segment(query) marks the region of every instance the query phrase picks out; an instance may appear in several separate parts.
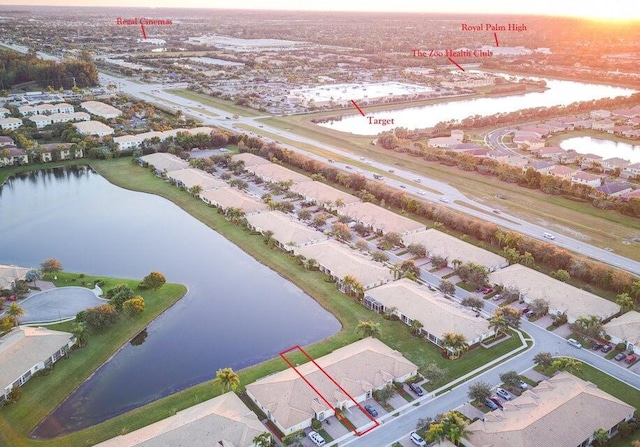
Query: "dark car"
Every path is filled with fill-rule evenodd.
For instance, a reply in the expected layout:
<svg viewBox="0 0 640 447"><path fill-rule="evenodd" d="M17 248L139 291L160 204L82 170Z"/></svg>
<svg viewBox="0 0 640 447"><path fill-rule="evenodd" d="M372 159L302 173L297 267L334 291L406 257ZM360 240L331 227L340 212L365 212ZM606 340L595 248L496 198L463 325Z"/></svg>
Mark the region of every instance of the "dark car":
<svg viewBox="0 0 640 447"><path fill-rule="evenodd" d="M424 390L418 385L414 383L411 383L409 386L412 391L419 396L423 396L424 394Z"/></svg>
<svg viewBox="0 0 640 447"><path fill-rule="evenodd" d="M623 352L619 353L613 358L617 361L620 361L626 358L627 355Z"/></svg>
<svg viewBox="0 0 640 447"><path fill-rule="evenodd" d="M522 309L521 312L523 314L525 314L529 312L531 310L527 307L526 307Z"/></svg>
<svg viewBox="0 0 640 447"><path fill-rule="evenodd" d="M487 398L484 402L486 406L492 410L495 410L499 408L497 404L493 401L491 399Z"/></svg>
<svg viewBox="0 0 640 447"><path fill-rule="evenodd" d="M606 353L610 352L613 348L614 347L608 344L605 344L601 349L602 352Z"/></svg>
<svg viewBox="0 0 640 447"><path fill-rule="evenodd" d="M490 399L492 402L496 404L499 408L503 408L502 403L498 397L496 396L491 396Z"/></svg>
<svg viewBox="0 0 640 447"><path fill-rule="evenodd" d="M377 410L370 405L365 405L365 410L373 417L377 417L378 415L378 414Z"/></svg>
<svg viewBox="0 0 640 447"><path fill-rule="evenodd" d="M597 351L601 349L604 345L598 342L594 342L592 346L592 350Z"/></svg>

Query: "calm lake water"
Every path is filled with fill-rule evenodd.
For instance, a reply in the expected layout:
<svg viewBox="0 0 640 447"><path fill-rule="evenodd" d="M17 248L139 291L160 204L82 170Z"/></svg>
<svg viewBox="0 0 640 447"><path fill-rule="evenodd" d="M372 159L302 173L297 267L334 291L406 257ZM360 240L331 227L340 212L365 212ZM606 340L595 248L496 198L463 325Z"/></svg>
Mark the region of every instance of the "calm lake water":
<svg viewBox="0 0 640 447"><path fill-rule="evenodd" d="M88 168L67 168L36 172L12 179L0 191L0 263L37 267L44 259L54 257L61 260L66 271L121 277L140 278L154 270L164 273L169 281L187 285L190 293L148 327L145 333L121 350L38 427L34 435L40 437L52 437L87 427L167 395L214 377L217 369L228 366L236 370L276 356L283 350L297 344L305 345L336 333L340 328L339 322L302 291L167 200L151 195L124 190L111 184Z"/></svg>
<svg viewBox="0 0 640 447"><path fill-rule="evenodd" d="M628 160L634 163L640 163L640 145L635 145L607 140L600 139L589 137L577 137L564 140L560 145L564 149L572 149L581 154L585 154L590 153L601 156L605 159L609 158L616 157Z"/></svg>
<svg viewBox="0 0 640 447"><path fill-rule="evenodd" d="M574 102L621 96L629 96L636 91L630 89L612 86L557 80L545 79L548 89L543 92L533 92L522 95L464 100L396 110L368 113L365 105L363 109L367 117L360 115L354 108L354 114L343 117L341 121L321 123L318 125L336 130L361 135L375 135L394 127L402 127L413 129L430 127L442 121L461 120L467 117L476 115L485 116L497 113L507 113L526 108L547 107L562 105L567 105ZM369 125L369 115L378 119L394 119L393 126ZM544 79L531 77L529 79Z"/></svg>

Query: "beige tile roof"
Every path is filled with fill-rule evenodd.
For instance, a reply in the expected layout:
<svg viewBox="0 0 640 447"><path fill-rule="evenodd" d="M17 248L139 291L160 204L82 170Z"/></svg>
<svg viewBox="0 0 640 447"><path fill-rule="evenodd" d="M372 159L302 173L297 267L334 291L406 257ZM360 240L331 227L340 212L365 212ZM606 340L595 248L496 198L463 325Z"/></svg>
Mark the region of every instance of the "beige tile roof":
<svg viewBox="0 0 640 447"><path fill-rule="evenodd" d="M101 102L95 101L87 101L80 103L81 107L91 114L103 117L121 116L122 112L120 110L110 105Z"/></svg>
<svg viewBox="0 0 640 447"><path fill-rule="evenodd" d="M231 208L241 208L247 215L253 213L259 212L268 209L268 205L253 197L232 187L225 187L203 192L198 195L204 200L220 206L224 209Z"/></svg>
<svg viewBox="0 0 640 447"><path fill-rule="evenodd" d="M197 185L201 187L203 192L205 191L222 187L228 187L227 183L201 170L192 168L187 168L174 171L168 172L167 177L176 181L182 182L187 189Z"/></svg>
<svg viewBox="0 0 640 447"><path fill-rule="evenodd" d="M165 169L169 172L187 168L189 167L189 164L185 161L174 155L166 153L162 153L158 152L140 157L143 161L154 167L156 169L160 171L164 171Z"/></svg>
<svg viewBox="0 0 640 447"><path fill-rule="evenodd" d="M366 391L380 388L395 378L401 378L417 372L417 366L378 340L371 338L366 338L337 350L323 357L316 359L316 363L322 367L342 388L354 398L363 395ZM285 429L312 418L316 411L329 410L324 402L307 383L303 381L293 369L289 369L263 378L246 387L247 391L270 412L273 418ZM298 367L298 371L328 400L335 406L348 399L316 366L309 362Z"/></svg>
<svg viewBox="0 0 640 447"><path fill-rule="evenodd" d="M253 438L267 431L255 415L240 399L235 393L230 392L181 411L174 416L167 418L135 431L106 441L96 445L100 447L192 447L196 446L253 447Z"/></svg>
<svg viewBox="0 0 640 447"><path fill-rule="evenodd" d="M259 156L249 153L242 153L231 156L232 161L243 161L245 168L252 166L262 165L266 164L270 164L271 162Z"/></svg>
<svg viewBox="0 0 640 447"><path fill-rule="evenodd" d="M593 315L606 318L618 312L620 308L617 304L600 297L557 280L527 267L515 264L490 274L489 279L490 283L500 284L510 287L516 287L531 300L538 298L544 299L550 303L550 308L562 312L566 312L571 322L581 316L589 316Z"/></svg>
<svg viewBox="0 0 640 447"><path fill-rule="evenodd" d="M99 135L101 136L113 134L114 130L110 127L106 125L99 121L82 121L74 124L76 128L81 134L90 135Z"/></svg>
<svg viewBox="0 0 640 447"><path fill-rule="evenodd" d="M333 240L329 240L317 244L296 248L295 252L304 256L308 259L315 259L318 264L331 271L334 276L341 279L348 275L353 276L366 288L375 286L393 279L392 275L389 268L373 261L369 258L358 252L340 243Z"/></svg>
<svg viewBox="0 0 640 447"><path fill-rule="evenodd" d="M273 163L259 165L249 166L246 170L267 181L275 182L292 180L294 183L307 181L311 180L306 176Z"/></svg>
<svg viewBox="0 0 640 447"><path fill-rule="evenodd" d="M364 294L373 298L382 304L388 309L395 307L399 312L413 320L417 320L423 324L426 331L440 338L446 333L458 333L464 335L467 341L471 341L477 338L484 338L494 332L489 329L487 320L476 317L476 313L458 303L444 298L440 292L433 292L408 279L402 279L369 290Z"/></svg>
<svg viewBox="0 0 640 447"><path fill-rule="evenodd" d="M403 240L406 245L416 243L425 246L428 254L433 255L442 256L451 261L458 259L464 262L471 262L489 268L503 266L507 266L507 260L503 257L468 243L435 229L427 229L427 230L414 233L403 236Z"/></svg>
<svg viewBox="0 0 640 447"><path fill-rule="evenodd" d="M621 340L625 340L629 343L631 343L635 346L640 346L640 313L635 311L630 311L618 317L613 319L603 326L606 333Z"/></svg>
<svg viewBox="0 0 640 447"><path fill-rule="evenodd" d="M22 280L30 269L16 266L12 265L0 265L0 289L9 288L9 285L16 280Z"/></svg>
<svg viewBox="0 0 640 447"><path fill-rule="evenodd" d="M39 363L44 361L70 342L72 334L66 332L56 331L40 327L19 326L0 338L0 381L0 386L2 390Z"/></svg>
<svg viewBox="0 0 640 447"><path fill-rule="evenodd" d="M271 211L247 216L247 220L253 227L262 231L272 231L274 239L285 246L296 246L303 245L328 239L323 233L307 226L291 216L279 211Z"/></svg>
<svg viewBox="0 0 640 447"><path fill-rule="evenodd" d="M471 444L475 447L538 447L543 446L566 447L575 447L579 445L600 428L607 430L634 413L634 408L599 389L594 385L565 372L561 372L530 390L525 391L521 396L503 405L505 410L495 410L485 416L485 421L478 420L467 427Z"/></svg>
<svg viewBox="0 0 640 447"><path fill-rule="evenodd" d="M329 203L330 202L334 204L337 199L341 199L344 205L360 202L359 198L323 183L316 181L305 181L293 185L290 189L295 192L307 198L313 199L319 204Z"/></svg>
<svg viewBox="0 0 640 447"><path fill-rule="evenodd" d="M338 209L339 213L350 217L366 225L369 225L376 229L379 229L385 233L392 232L403 234L409 232L417 231L425 228L424 224L418 222L399 215L386 209L368 202L358 202Z"/></svg>

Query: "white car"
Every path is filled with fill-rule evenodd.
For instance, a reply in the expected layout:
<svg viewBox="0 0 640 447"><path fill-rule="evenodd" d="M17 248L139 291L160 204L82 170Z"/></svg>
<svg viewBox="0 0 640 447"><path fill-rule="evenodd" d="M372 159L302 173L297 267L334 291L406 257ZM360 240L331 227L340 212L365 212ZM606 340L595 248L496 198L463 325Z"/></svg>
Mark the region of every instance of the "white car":
<svg viewBox="0 0 640 447"><path fill-rule="evenodd" d="M427 193L423 190L419 190L416 192L420 195L424 195Z"/></svg>
<svg viewBox="0 0 640 447"><path fill-rule="evenodd" d="M449 203L449 199L445 198L447 197L443 197L439 199L441 202L445 203Z"/></svg>
<svg viewBox="0 0 640 447"><path fill-rule="evenodd" d="M412 432L410 436L410 438L413 443L414 444L422 447L427 445L424 439L419 435L415 432Z"/></svg>
<svg viewBox="0 0 640 447"><path fill-rule="evenodd" d="M576 340L572 338L569 338L567 341L570 345L579 349L582 348L581 342L580 344L577 340Z"/></svg>
<svg viewBox="0 0 640 447"><path fill-rule="evenodd" d="M513 397L512 396L509 392L504 389L499 387L496 391L496 394L507 401L512 400Z"/></svg>
<svg viewBox="0 0 640 447"><path fill-rule="evenodd" d="M309 432L308 436L312 441L312 442L318 446L323 446L326 442L322 436L316 432L314 431L310 431L312 432Z"/></svg>
<svg viewBox="0 0 640 447"><path fill-rule="evenodd" d="M555 239L555 236L553 234L546 232L544 232L543 235L543 237L548 239L553 240Z"/></svg>

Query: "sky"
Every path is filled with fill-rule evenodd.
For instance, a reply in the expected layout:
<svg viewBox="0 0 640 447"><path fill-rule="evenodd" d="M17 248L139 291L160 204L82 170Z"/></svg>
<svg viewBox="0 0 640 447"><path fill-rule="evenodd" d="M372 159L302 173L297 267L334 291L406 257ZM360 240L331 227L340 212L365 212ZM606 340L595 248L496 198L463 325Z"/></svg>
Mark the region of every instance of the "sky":
<svg viewBox="0 0 640 447"><path fill-rule="evenodd" d="M236 0L232 1L210 0L137 0L133 2L129 0L0 0L0 5L92 6L128 7L193 8L304 10L344 11L424 12L438 13L443 12L478 14L525 14L585 17L595 19L629 19L640 20L640 0L451 0L447 1L437 0L321 0L314 1L304 0Z"/></svg>

